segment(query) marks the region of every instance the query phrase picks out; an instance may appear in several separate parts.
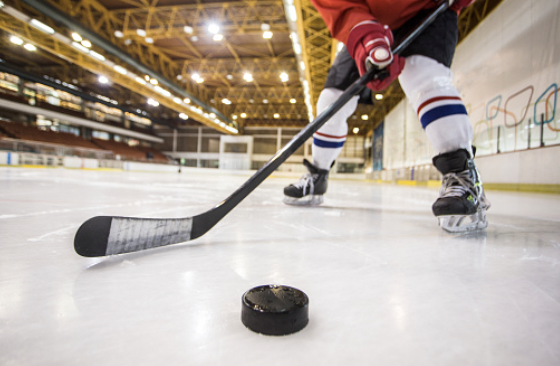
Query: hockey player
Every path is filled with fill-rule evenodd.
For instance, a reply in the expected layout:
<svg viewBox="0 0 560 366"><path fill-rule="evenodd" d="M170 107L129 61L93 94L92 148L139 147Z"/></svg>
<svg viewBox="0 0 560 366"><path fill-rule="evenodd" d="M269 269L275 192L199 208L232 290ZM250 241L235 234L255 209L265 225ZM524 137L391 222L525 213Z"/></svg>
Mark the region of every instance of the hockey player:
<svg viewBox="0 0 560 366"><path fill-rule="evenodd" d="M442 186L438 198L432 206L432 210L442 228L450 232L461 232L486 228L487 224L485 212L489 206L474 162L473 133L465 107L452 81L451 65L458 37L458 13L465 7L470 5L475 0L457 0L405 49L400 56L392 54L393 35L398 40L420 21L438 4L433 0L311 0L324 19L333 37L345 44L346 48L338 54L330 70L325 86L318 99L317 108L319 114L337 99L349 85L366 72L367 68L373 66L383 70L385 77L373 80L367 85L370 89L378 91L387 88L397 77L402 88L417 114L431 144L439 152L433 159L433 164L443 175ZM347 133L347 120L355 110L359 99L356 95L313 136L313 162L303 161L310 173L284 189L284 203L298 205L316 205L322 203L327 187L329 170L342 149Z"/></svg>

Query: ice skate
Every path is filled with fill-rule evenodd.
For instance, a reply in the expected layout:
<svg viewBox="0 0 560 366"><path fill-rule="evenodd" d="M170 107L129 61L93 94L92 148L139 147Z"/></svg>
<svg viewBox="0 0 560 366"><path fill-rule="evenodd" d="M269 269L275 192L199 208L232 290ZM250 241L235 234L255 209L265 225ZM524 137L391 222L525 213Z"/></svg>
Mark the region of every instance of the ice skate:
<svg viewBox="0 0 560 366"><path fill-rule="evenodd" d="M304 174L299 181L284 188L284 203L291 205L312 206L320 205L323 201L323 196L327 189L327 185L329 170L318 169L304 158L304 165L309 171L309 173Z"/></svg>
<svg viewBox="0 0 560 366"><path fill-rule="evenodd" d="M442 184L439 197L432 206L433 213L438 219L439 225L446 231L453 233L461 233L485 229L487 227L486 212L490 205L486 198L479 175L473 160L467 150L461 149L453 152L437 155L433 160L433 164L443 175Z"/></svg>

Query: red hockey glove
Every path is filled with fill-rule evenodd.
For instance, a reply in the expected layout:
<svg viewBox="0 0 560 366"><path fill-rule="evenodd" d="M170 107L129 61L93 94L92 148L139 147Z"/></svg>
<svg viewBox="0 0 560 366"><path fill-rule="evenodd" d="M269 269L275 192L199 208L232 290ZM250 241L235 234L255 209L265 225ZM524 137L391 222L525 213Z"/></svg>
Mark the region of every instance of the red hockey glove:
<svg viewBox="0 0 560 366"><path fill-rule="evenodd" d="M385 89L395 80L403 69L405 60L396 55L392 55L391 48L393 41L393 37L390 29L374 21L367 21L359 24L352 29L348 37L347 46L349 52L356 63L361 76L366 73L369 68L373 66L379 69L385 69L385 71L380 73L377 78L366 85L371 89L378 91Z"/></svg>
<svg viewBox="0 0 560 366"><path fill-rule="evenodd" d="M458 12L474 3L475 0L455 0L451 6L450 5L450 9Z"/></svg>

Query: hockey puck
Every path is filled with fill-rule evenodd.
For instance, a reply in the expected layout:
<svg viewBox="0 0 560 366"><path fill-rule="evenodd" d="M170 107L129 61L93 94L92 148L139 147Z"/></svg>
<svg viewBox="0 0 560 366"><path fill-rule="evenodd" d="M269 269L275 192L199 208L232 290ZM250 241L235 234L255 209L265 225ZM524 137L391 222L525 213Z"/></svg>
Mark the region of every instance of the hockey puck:
<svg viewBox="0 0 560 366"><path fill-rule="evenodd" d="M278 285L263 285L251 289L242 296L242 312L241 319L243 324L252 331L266 335L286 335L300 331L308 324L308 309L309 299L305 293L297 289L288 286Z"/></svg>

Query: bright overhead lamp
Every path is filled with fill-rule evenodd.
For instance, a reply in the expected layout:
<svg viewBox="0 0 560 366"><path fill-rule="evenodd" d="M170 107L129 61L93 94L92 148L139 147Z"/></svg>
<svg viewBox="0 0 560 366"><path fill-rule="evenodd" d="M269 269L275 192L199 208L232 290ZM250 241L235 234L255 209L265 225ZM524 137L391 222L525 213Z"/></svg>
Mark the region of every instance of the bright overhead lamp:
<svg viewBox="0 0 560 366"><path fill-rule="evenodd" d="M383 95L381 94L376 94L375 97L376 100L381 100L383 99Z"/></svg>
<svg viewBox="0 0 560 366"><path fill-rule="evenodd" d="M192 27L188 26L184 26L183 31L184 29L184 32L188 34L192 34L194 30L193 29Z"/></svg>
<svg viewBox="0 0 560 366"><path fill-rule="evenodd" d="M89 48L93 47L92 46L91 42L88 40L83 40L80 42L84 47Z"/></svg>
<svg viewBox="0 0 560 366"><path fill-rule="evenodd" d="M114 33L115 37L120 38L121 38L125 35L124 34L122 31L118 30L117 29Z"/></svg>
<svg viewBox="0 0 560 366"><path fill-rule="evenodd" d="M241 113L240 116L242 118L246 118L247 116L247 114L245 113Z"/></svg>
<svg viewBox="0 0 560 366"><path fill-rule="evenodd" d="M354 127L352 131L353 131L354 134L357 134L359 132L359 128L358 127Z"/></svg>
<svg viewBox="0 0 560 366"><path fill-rule="evenodd" d="M218 34L220 30L220 28L217 24L213 23L208 26L208 32L212 34Z"/></svg>
<svg viewBox="0 0 560 366"><path fill-rule="evenodd" d="M28 43L24 45L24 48L29 51L33 51L32 52L37 50L37 48L32 44Z"/></svg>
<svg viewBox="0 0 560 366"><path fill-rule="evenodd" d="M281 116L277 113L274 113L273 117L276 119L279 119L280 117Z"/></svg>
<svg viewBox="0 0 560 366"><path fill-rule="evenodd" d="M179 116L181 119L186 120L189 118L187 114L183 113L180 113Z"/></svg>
<svg viewBox="0 0 560 366"><path fill-rule="evenodd" d="M139 36L144 37L145 37L147 33L146 34L146 30L142 29L137 29L136 31Z"/></svg>
<svg viewBox="0 0 560 366"><path fill-rule="evenodd" d="M123 75L126 75L128 72L125 68L119 65L115 65L113 68L114 70Z"/></svg>
<svg viewBox="0 0 560 366"><path fill-rule="evenodd" d="M81 36L78 33L74 32L73 31L71 35L73 40L77 42L81 42L83 40Z"/></svg>
<svg viewBox="0 0 560 366"><path fill-rule="evenodd" d="M150 84L154 85L158 85L158 80L154 78L153 78L149 80Z"/></svg>
<svg viewBox="0 0 560 366"><path fill-rule="evenodd" d="M110 81L109 80L106 76L102 75L101 74L98 78L98 81L102 84L106 84Z"/></svg>
<svg viewBox="0 0 560 366"><path fill-rule="evenodd" d="M186 104L190 104L190 102L191 102L189 98L185 98L184 100L183 98L183 102Z"/></svg>
<svg viewBox="0 0 560 366"><path fill-rule="evenodd" d="M89 49L85 47L79 43L73 41L72 46L75 48L81 51L86 54L89 53Z"/></svg>
<svg viewBox="0 0 560 366"><path fill-rule="evenodd" d="M248 82L252 82L253 81L253 77L251 73L246 72L243 77L244 80Z"/></svg>
<svg viewBox="0 0 560 366"><path fill-rule="evenodd" d="M15 36L11 36L10 38L10 42L12 42L12 43L17 45L21 45L25 42L20 38Z"/></svg>
<svg viewBox="0 0 560 366"><path fill-rule="evenodd" d="M290 101L291 104L295 104L296 103L296 99L295 98L291 98Z"/></svg>
<svg viewBox="0 0 560 366"><path fill-rule="evenodd" d="M222 103L228 105L232 104L232 103L229 99L225 98L223 100L222 98Z"/></svg>
<svg viewBox="0 0 560 366"><path fill-rule="evenodd" d="M49 26L43 23L36 19L31 19L30 24L35 28L47 34L51 35L55 33L55 30Z"/></svg>
<svg viewBox="0 0 560 366"><path fill-rule="evenodd" d="M213 41L217 42L222 41L224 37L223 35L218 33L213 36Z"/></svg>
<svg viewBox="0 0 560 366"><path fill-rule="evenodd" d="M286 72L282 72L280 75L280 78L282 82L286 82L289 81L289 77L287 73Z"/></svg>
<svg viewBox="0 0 560 366"><path fill-rule="evenodd" d="M264 31L262 37L265 39L271 39L273 35L274 34L270 31Z"/></svg>
<svg viewBox="0 0 560 366"><path fill-rule="evenodd" d="M159 102L158 102L155 100L151 98L150 97L147 101L147 103L155 107L159 106Z"/></svg>
<svg viewBox="0 0 560 366"><path fill-rule="evenodd" d="M174 100L173 101L178 104L181 104L182 102L182 100L180 98L176 97L172 99Z"/></svg>
<svg viewBox="0 0 560 366"><path fill-rule="evenodd" d="M89 54L93 57L101 61L105 61L105 57L102 55L94 51L90 51Z"/></svg>
<svg viewBox="0 0 560 366"><path fill-rule="evenodd" d="M143 85L145 85L148 83L145 80L139 77L137 77L136 76L135 81Z"/></svg>
<svg viewBox="0 0 560 366"><path fill-rule="evenodd" d="M153 38L149 37L146 37L145 40L145 42L149 44L153 44L154 42Z"/></svg>
<svg viewBox="0 0 560 366"><path fill-rule="evenodd" d="M364 120L368 120L369 118L370 117L366 114L362 114L364 115L361 115L361 119Z"/></svg>

